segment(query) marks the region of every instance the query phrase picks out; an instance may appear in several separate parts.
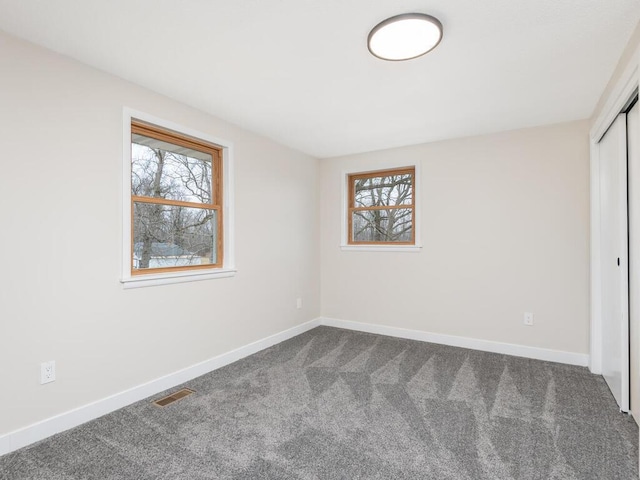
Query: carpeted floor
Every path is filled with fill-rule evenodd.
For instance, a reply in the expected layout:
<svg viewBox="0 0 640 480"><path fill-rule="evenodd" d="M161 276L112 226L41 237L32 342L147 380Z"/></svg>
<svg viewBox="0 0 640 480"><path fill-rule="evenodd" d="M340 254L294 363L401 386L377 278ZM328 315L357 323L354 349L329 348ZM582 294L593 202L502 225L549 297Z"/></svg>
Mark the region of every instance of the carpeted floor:
<svg viewBox="0 0 640 480"><path fill-rule="evenodd" d="M638 480L638 430L633 419L620 413L603 379L581 368L324 327L319 328L185 384L197 392L162 409L145 400L77 428L0 458L0 477L4 480L37 479L193 479L441 479Z"/></svg>

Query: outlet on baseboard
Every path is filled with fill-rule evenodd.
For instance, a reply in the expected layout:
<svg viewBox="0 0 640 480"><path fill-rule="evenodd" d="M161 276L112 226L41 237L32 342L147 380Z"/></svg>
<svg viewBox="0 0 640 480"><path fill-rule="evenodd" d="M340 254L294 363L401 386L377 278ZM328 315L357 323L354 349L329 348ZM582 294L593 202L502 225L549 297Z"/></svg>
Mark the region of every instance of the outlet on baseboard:
<svg viewBox="0 0 640 480"><path fill-rule="evenodd" d="M530 312L525 312L524 315L524 325L529 326L533 326L534 324L534 314Z"/></svg>
<svg viewBox="0 0 640 480"><path fill-rule="evenodd" d="M49 361L41 363L40 378L40 383L43 384L49 383L55 381L56 376L55 369L55 361Z"/></svg>

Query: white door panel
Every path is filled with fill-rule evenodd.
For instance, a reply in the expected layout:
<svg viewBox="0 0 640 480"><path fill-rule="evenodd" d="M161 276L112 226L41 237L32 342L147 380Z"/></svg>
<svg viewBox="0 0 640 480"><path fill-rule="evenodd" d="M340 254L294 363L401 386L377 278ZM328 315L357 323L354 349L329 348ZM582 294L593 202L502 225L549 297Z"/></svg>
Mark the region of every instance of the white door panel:
<svg viewBox="0 0 640 480"><path fill-rule="evenodd" d="M600 174L601 250L602 286L602 373L622 411L629 411L629 349L627 259L627 186L626 115L621 114L612 125L599 144Z"/></svg>

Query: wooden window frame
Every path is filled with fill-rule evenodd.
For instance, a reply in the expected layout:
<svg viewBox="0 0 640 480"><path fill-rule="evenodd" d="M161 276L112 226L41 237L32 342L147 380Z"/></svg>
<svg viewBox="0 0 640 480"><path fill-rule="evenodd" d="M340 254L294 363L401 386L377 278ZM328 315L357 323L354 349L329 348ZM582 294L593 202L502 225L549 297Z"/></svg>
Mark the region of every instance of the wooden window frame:
<svg viewBox="0 0 640 480"><path fill-rule="evenodd" d="M389 169L347 174L347 184L347 236L346 241L348 246L416 246L416 166L410 166ZM410 241L402 242L367 241L367 242L353 240L353 213L359 211L389 210L390 209L410 209L412 226ZM355 207L355 181L361 179L381 177L392 175L405 175L410 173L412 177L412 203L392 206Z"/></svg>
<svg viewBox="0 0 640 480"><path fill-rule="evenodd" d="M130 149L133 142L133 135L137 134L163 141L211 155L212 161L211 175L212 195L212 203L204 203L190 202L153 197L141 196L131 194L131 200L130 225L131 231L129 263L131 276L151 275L164 273L221 269L224 264L224 234L223 201L224 197L223 186L223 147L187 135L181 134L172 130L138 120L131 119L131 134ZM142 203L173 206L178 206L216 211L216 264L194 265L139 269L135 269L133 264L135 243L134 238L134 203Z"/></svg>

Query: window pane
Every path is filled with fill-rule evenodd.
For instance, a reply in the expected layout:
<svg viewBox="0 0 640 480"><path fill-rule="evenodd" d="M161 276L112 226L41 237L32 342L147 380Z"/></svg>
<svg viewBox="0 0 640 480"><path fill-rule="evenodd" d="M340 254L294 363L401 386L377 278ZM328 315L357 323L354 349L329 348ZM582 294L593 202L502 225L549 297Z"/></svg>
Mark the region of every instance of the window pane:
<svg viewBox="0 0 640 480"><path fill-rule="evenodd" d="M381 176L354 180L354 207L409 205L413 203L413 174L407 173L408 174Z"/></svg>
<svg viewBox="0 0 640 480"><path fill-rule="evenodd" d="M192 265L217 264L217 234L216 229L217 211L212 209L204 209L167 205L142 203L134 202L134 240L133 269L159 268Z"/></svg>
<svg viewBox="0 0 640 480"><path fill-rule="evenodd" d="M357 242L412 242L412 209L382 209L380 210L368 210L352 212L352 228L353 236L352 241Z"/></svg>
<svg viewBox="0 0 640 480"><path fill-rule="evenodd" d="M211 204L213 196L212 187L212 155L138 134L132 134L132 195Z"/></svg>

